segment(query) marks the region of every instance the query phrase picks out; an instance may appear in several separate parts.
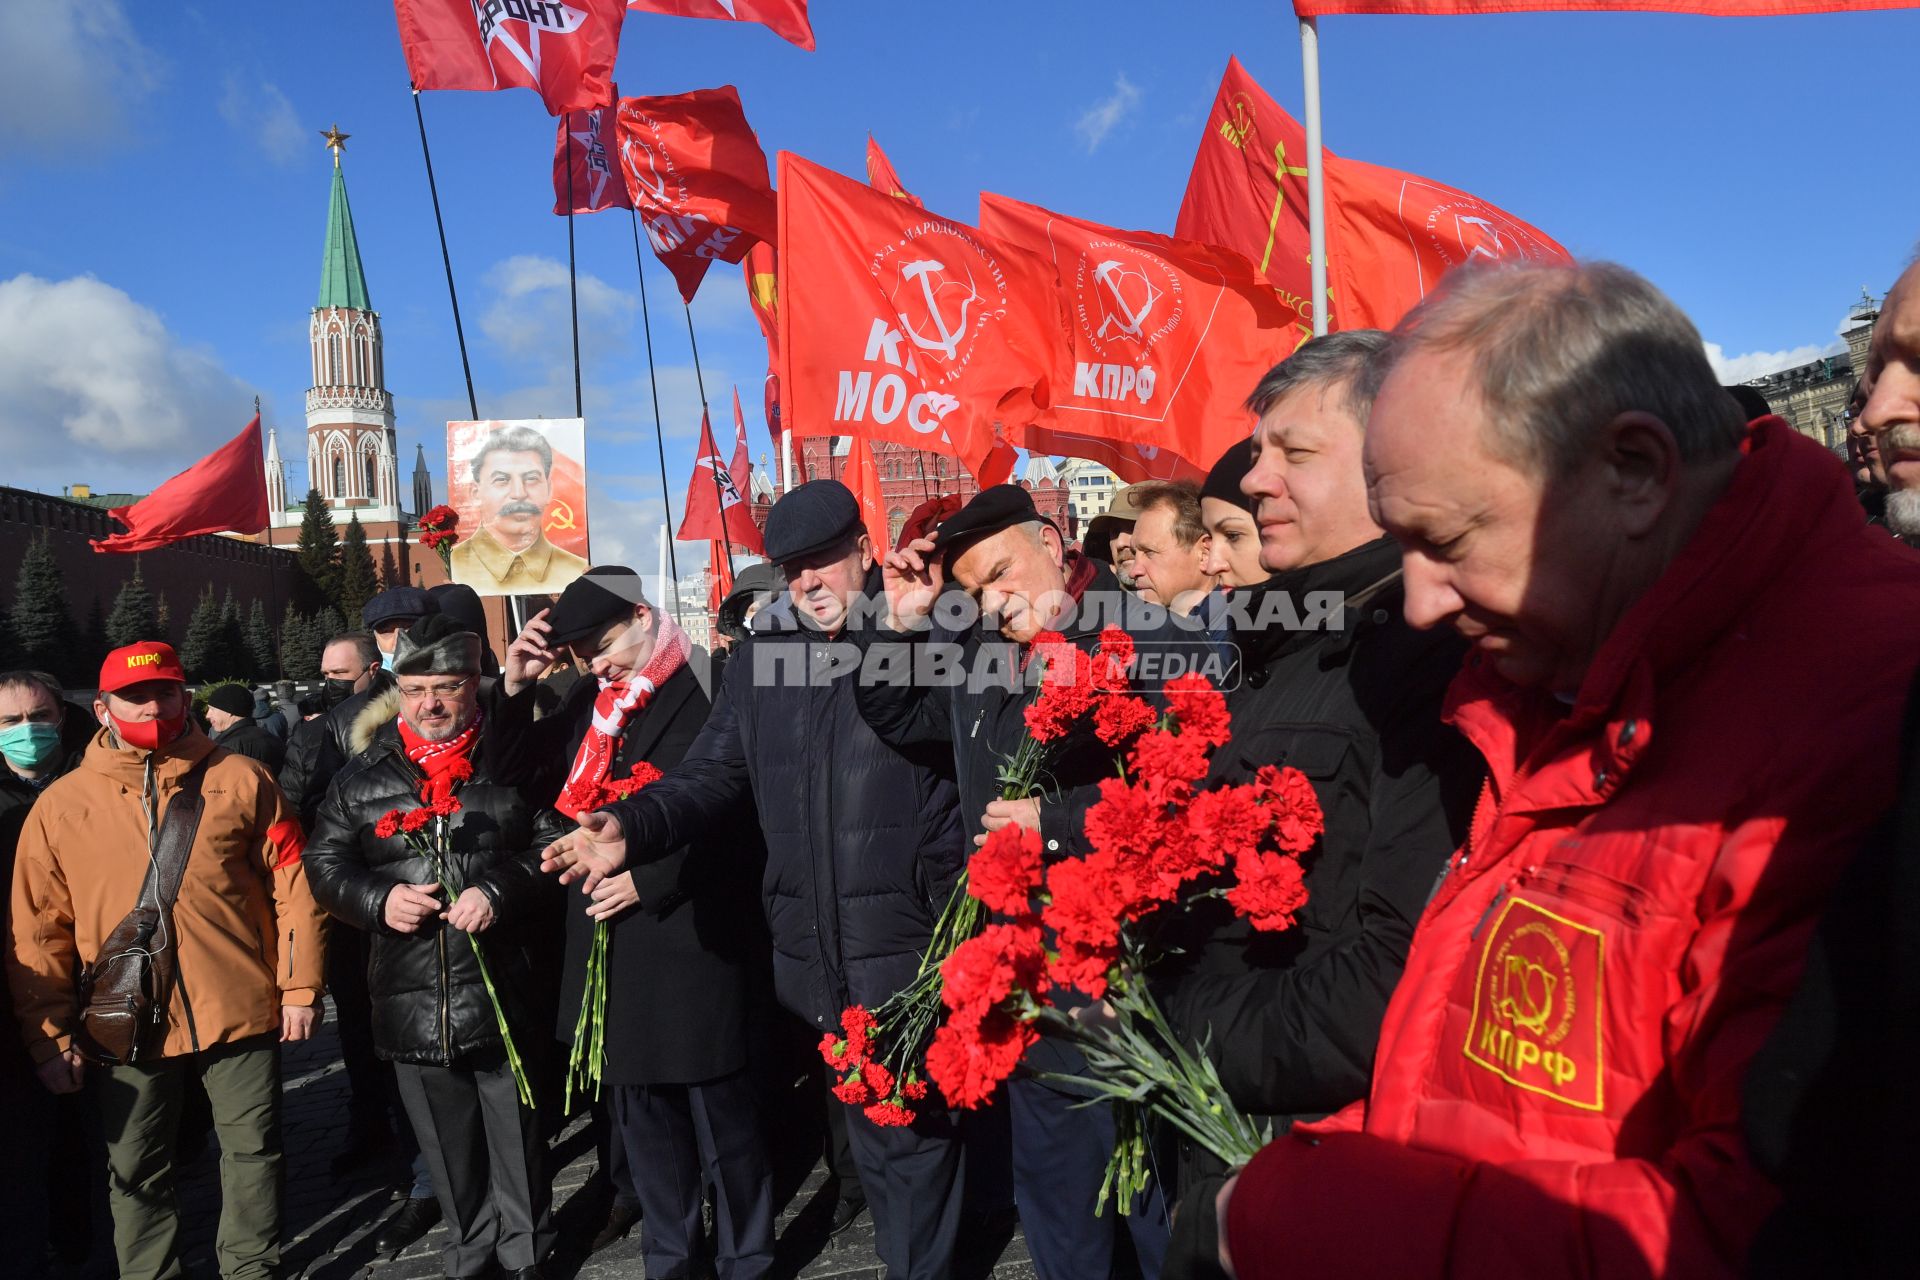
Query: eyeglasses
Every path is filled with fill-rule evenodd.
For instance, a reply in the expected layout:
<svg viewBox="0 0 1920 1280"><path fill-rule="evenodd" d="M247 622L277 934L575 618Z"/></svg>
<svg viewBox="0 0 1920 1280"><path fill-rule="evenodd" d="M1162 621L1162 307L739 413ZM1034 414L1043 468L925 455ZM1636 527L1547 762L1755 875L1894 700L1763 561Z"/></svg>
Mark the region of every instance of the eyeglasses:
<svg viewBox="0 0 1920 1280"><path fill-rule="evenodd" d="M457 681L410 688L401 685L398 690L401 697L410 702L416 702L430 697L443 700L453 698L472 681L472 676Z"/></svg>

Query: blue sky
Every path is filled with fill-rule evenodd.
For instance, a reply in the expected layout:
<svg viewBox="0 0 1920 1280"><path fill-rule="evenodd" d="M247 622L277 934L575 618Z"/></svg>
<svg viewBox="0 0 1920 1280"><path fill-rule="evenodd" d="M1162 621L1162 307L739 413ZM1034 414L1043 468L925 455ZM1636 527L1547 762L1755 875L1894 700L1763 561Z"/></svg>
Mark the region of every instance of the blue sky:
<svg viewBox="0 0 1920 1280"><path fill-rule="evenodd" d="M0 479L29 487L147 488L243 425L256 392L291 456L301 449L307 315L317 291L330 165L317 131L336 121L347 133L347 178L373 302L382 315L404 458L443 439L443 420L468 415L406 76L390 7L375 0L335 5L89 3L0 9ZM1653 15L1326 19L1322 28L1328 144L1345 154L1432 176L1493 200L1552 234L1577 255L1617 259L1649 275L1690 313L1731 374L1755 375L1827 349L1862 285L1883 292L1920 238L1920 167L1912 163L1911 55L1920 44L1920 11L1741 21ZM906 183L934 209L971 221L982 187L1120 226L1170 230L1217 78L1234 53L1290 111L1301 110L1298 36L1286 3L915 3L815 0L816 53L798 51L759 27L633 14L616 76L624 93L664 93L734 83L770 157L782 147L859 176L866 133L879 137ZM423 100L483 416L572 413L564 221L550 215L553 125L530 92L427 94ZM631 236L624 213L577 220L595 557L651 565L661 506ZM735 268L715 268L693 308L710 398L741 385L755 459L770 448L757 408L764 353ZM655 341L676 515L699 421L684 321L665 272L648 258Z"/></svg>

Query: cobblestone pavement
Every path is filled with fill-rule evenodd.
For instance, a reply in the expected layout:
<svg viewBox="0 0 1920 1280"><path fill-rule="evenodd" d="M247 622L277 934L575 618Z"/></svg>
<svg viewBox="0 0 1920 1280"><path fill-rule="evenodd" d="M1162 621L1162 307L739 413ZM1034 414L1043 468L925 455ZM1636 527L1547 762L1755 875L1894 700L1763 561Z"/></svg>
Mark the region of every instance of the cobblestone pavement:
<svg viewBox="0 0 1920 1280"><path fill-rule="evenodd" d="M284 1218L283 1275L328 1280L405 1280L440 1276L439 1255L446 1231L440 1226L398 1256L375 1256L371 1237L395 1206L389 1202L402 1169L372 1169L342 1180L329 1173L329 1164L345 1139L347 1087L329 1014L314 1041L290 1048L283 1062L284 1130L288 1155ZM785 1200L779 1219L775 1280L877 1279L884 1273L874 1252L871 1219L865 1216L835 1238L826 1234L833 1203L822 1166L816 1166ZM639 1225L625 1239L588 1258L565 1242L593 1234L579 1228L597 1208L583 1189L597 1162L583 1121L576 1121L555 1143L554 1209L563 1242L546 1270L552 1278L643 1278ZM213 1245L218 1203L217 1143L181 1173L179 1184L189 1274L214 1277ZM1032 1280L1033 1270L1016 1227L989 1238L962 1242L967 1256L958 1280Z"/></svg>

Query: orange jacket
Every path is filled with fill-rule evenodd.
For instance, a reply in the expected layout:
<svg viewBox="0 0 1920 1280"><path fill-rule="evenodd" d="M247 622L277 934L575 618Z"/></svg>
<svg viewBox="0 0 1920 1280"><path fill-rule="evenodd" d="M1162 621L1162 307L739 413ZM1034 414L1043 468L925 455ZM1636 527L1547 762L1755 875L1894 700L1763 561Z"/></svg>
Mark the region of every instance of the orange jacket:
<svg viewBox="0 0 1920 1280"><path fill-rule="evenodd" d="M1729 488L1663 576L1614 626L1569 710L1471 660L1450 692L1449 717L1485 755L1490 777L1470 834L1424 913L1384 1022L1368 1100L1273 1143L1248 1166L1230 1203L1225 1235L1241 1277L1465 1277L1734 1276L1778 1193L1748 1158L1739 1127L1742 1078L1797 983L1813 927L1834 881L1893 798L1904 697L1919 661L1920 557L1865 523L1839 461L1774 418L1759 421Z"/></svg>
<svg viewBox="0 0 1920 1280"><path fill-rule="evenodd" d="M153 792L161 818L190 766L210 755L201 783L204 807L172 914L178 973L162 1055L172 1056L279 1030L281 1005L315 1005L323 989L324 916L310 895L301 861L303 832L270 775L260 763L216 747L203 733L194 729L154 755ZM52 784L30 810L20 837L13 882L8 977L25 1042L35 1062L44 1062L68 1048L78 1013L77 973L96 958L103 940L136 903L149 863L145 809L147 752L120 746L102 729L76 768Z"/></svg>

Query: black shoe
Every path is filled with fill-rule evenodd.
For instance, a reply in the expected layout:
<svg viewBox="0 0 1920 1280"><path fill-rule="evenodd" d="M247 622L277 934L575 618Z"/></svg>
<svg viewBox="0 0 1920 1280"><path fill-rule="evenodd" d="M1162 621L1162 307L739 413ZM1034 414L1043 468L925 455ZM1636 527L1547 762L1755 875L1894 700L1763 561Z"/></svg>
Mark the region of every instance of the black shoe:
<svg viewBox="0 0 1920 1280"><path fill-rule="evenodd" d="M616 1201L611 1207L604 1224L588 1245L588 1253L597 1253L626 1237L632 1228L641 1219L641 1210L637 1203L626 1204Z"/></svg>
<svg viewBox="0 0 1920 1280"><path fill-rule="evenodd" d="M864 1196L859 1194L849 1196L843 1194L836 1202L829 1226L829 1235L837 1235L852 1225L867 1209L867 1202Z"/></svg>
<svg viewBox="0 0 1920 1280"><path fill-rule="evenodd" d="M545 1280L545 1274L541 1266L537 1264L529 1267L514 1269L505 1273L512 1280Z"/></svg>
<svg viewBox="0 0 1920 1280"><path fill-rule="evenodd" d="M435 1197L408 1198L401 1209L384 1224L375 1238L374 1247L378 1254L397 1254L422 1237L442 1218L442 1211Z"/></svg>

